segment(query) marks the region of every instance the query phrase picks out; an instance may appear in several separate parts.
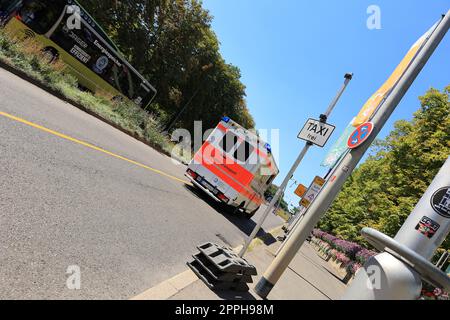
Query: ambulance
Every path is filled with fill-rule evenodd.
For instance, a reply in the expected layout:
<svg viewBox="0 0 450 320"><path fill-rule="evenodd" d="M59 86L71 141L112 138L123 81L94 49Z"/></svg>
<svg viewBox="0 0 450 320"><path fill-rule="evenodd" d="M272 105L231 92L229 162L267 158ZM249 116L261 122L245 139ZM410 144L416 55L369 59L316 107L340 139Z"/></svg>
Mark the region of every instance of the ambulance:
<svg viewBox="0 0 450 320"><path fill-rule="evenodd" d="M193 185L201 189L215 200L232 208L235 214L241 211L250 219L265 201L264 194L278 174L279 170L272 154L271 146L260 139L258 135L244 128L229 118L225 116L213 131L189 164L185 175L192 181Z"/></svg>

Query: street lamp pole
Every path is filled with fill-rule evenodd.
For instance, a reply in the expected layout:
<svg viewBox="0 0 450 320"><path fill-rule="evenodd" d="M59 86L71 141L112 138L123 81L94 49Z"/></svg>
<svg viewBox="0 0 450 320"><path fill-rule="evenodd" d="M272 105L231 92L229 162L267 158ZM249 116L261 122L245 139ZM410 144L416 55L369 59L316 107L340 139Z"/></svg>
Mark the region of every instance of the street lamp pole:
<svg viewBox="0 0 450 320"><path fill-rule="evenodd" d="M374 131L365 142L364 144L346 154L341 162L333 171L333 180L325 185L322 191L308 209L308 213L294 231L290 239L286 242L285 246L266 271L261 279L255 287L255 291L261 298L266 298L283 274L301 247L311 231L328 209L350 175L384 126L395 109L447 32L450 26L450 10L443 18L432 34L429 39L403 76L399 81L395 88L379 110L374 116L372 120L374 127Z"/></svg>
<svg viewBox="0 0 450 320"><path fill-rule="evenodd" d="M313 144L312 142L308 141L300 153L280 187L275 194L272 200L254 229L250 236L246 240L244 245L239 254L240 257L243 257L247 251L251 243L256 236L270 212L274 209L278 202L278 201L283 195L288 185L290 180L293 179L294 174L300 164ZM324 114L320 115L321 122L326 124L326 122L337 103L349 84L353 77L353 74L347 73L345 76L345 81L338 93L333 100Z"/></svg>

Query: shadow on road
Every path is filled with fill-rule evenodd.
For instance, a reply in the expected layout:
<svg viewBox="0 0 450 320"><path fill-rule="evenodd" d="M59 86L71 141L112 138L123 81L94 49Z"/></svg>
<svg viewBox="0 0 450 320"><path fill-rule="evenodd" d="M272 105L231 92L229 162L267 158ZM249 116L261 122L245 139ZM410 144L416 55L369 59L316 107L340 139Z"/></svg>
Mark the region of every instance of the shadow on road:
<svg viewBox="0 0 450 320"><path fill-rule="evenodd" d="M195 196L205 202L218 213L222 215L237 227L245 234L249 236L255 228L257 223L251 219L247 219L243 213L239 213L235 214L231 208L223 204L218 202L213 199L207 194L200 189L190 185L185 185L185 188ZM258 232L257 237L259 238L267 245L271 245L277 241L271 234L266 232L262 227Z"/></svg>

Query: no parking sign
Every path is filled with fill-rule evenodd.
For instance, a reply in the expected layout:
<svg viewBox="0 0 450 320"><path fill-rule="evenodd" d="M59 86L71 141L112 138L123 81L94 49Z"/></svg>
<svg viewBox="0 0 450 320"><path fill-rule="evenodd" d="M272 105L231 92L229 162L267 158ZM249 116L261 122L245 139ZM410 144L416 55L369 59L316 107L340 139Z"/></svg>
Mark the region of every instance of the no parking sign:
<svg viewBox="0 0 450 320"><path fill-rule="evenodd" d="M348 140L347 144L350 149L354 149L358 147L364 143L369 137L373 131L374 126L370 121L359 126L350 136Z"/></svg>

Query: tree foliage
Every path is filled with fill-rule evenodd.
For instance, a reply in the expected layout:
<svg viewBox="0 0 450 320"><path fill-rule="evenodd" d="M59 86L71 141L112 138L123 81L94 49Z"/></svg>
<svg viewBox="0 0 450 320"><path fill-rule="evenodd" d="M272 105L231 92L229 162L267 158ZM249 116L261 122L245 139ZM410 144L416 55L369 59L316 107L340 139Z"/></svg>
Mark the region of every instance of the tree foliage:
<svg viewBox="0 0 450 320"><path fill-rule="evenodd" d="M80 4L86 8L110 36L125 57L140 72L157 88L159 92L151 110L160 116L162 121L168 123L191 99L191 103L176 125L192 130L194 120L203 121L204 130L214 127L223 115L227 115L248 129L254 128L254 121L247 108L245 100L245 87L240 80L241 76L239 68L225 62L219 51L219 42L211 27L212 16L203 8L200 0L138 0L104 1L80 0Z"/></svg>
<svg viewBox="0 0 450 320"><path fill-rule="evenodd" d="M352 175L326 215L320 223L320 228L346 239L363 242L360 232L363 227L371 227L381 231L390 236L395 235L420 199L450 154L450 85L441 92L435 89L430 89L424 96L420 97L421 106L411 121L399 121L395 124L395 128L385 140L375 143L370 156ZM450 243L448 236L443 248L450 249Z"/></svg>

